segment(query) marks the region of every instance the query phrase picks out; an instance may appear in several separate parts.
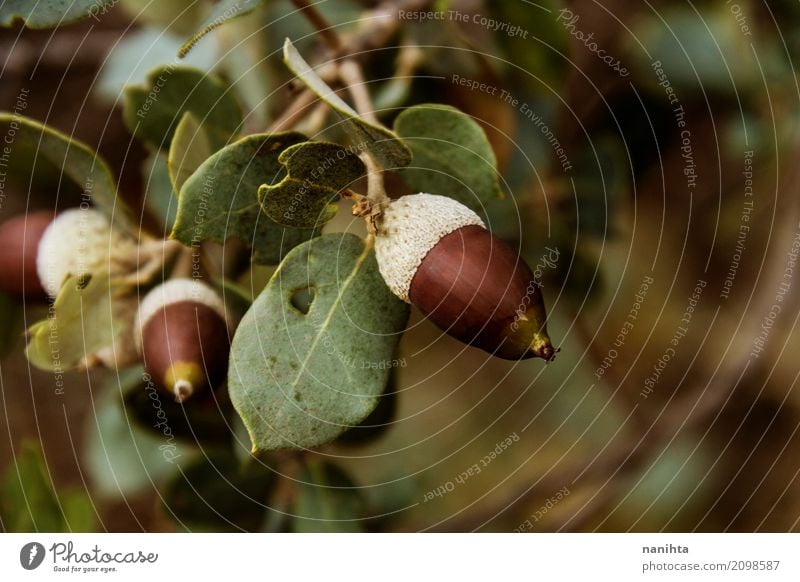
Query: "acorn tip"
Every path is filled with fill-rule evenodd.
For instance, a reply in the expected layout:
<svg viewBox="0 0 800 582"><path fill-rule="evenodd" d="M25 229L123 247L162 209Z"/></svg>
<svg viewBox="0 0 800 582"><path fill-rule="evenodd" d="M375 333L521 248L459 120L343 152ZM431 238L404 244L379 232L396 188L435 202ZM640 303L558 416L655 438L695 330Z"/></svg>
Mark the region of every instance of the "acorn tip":
<svg viewBox="0 0 800 582"><path fill-rule="evenodd" d="M175 382L173 389L175 396L175 401L181 405L185 400L191 396L194 391L192 383L187 380L182 379Z"/></svg>

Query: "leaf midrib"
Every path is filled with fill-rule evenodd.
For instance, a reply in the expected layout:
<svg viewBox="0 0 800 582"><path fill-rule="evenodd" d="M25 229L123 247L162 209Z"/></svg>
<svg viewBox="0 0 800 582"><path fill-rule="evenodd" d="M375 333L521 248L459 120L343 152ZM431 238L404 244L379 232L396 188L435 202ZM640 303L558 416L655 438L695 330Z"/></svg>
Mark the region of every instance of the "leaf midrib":
<svg viewBox="0 0 800 582"><path fill-rule="evenodd" d="M303 361L297 376L287 390L293 395L296 391L297 387L301 378L305 372L309 361L316 350L321 337L323 336L331 321L334 314L340 305L347 289L355 278L371 251L371 245L364 243L364 248L361 254L356 261L351 272L345 280L344 284L342 285L330 310L314 339L307 355Z"/></svg>

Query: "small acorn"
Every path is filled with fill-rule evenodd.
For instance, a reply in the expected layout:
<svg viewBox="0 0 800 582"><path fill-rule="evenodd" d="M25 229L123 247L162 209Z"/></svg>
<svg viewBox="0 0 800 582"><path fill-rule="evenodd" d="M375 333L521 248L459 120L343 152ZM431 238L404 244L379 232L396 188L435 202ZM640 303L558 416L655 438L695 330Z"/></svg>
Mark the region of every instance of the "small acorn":
<svg viewBox="0 0 800 582"><path fill-rule="evenodd" d="M228 318L221 298L207 285L192 279L172 279L156 287L146 295L138 310L135 328L136 340L146 368L156 385L173 395L178 403L184 402L191 395L213 389L225 379L227 372L232 325Z"/></svg>
<svg viewBox="0 0 800 582"><path fill-rule="evenodd" d="M383 214L376 234L375 249L380 272L392 292L401 299L416 306L442 330L465 343L482 349L503 359L516 360L538 357L550 361L556 352L546 331L546 313L539 285L530 268L508 245L487 230L479 216L467 207L448 197L420 193L393 200Z"/></svg>
<svg viewBox="0 0 800 582"><path fill-rule="evenodd" d="M51 211L38 211L13 217L0 225L0 274L0 290L18 298L35 299L44 299L47 295L40 281L37 269L37 256L40 242L44 233L56 215Z"/></svg>
<svg viewBox="0 0 800 582"><path fill-rule="evenodd" d="M114 228L104 214L92 208L73 208L58 214L50 223L44 231L38 246L36 263L39 280L43 288L51 297L55 297L64 281L70 275L83 275L105 269L112 271L122 271L126 268L136 264L138 256L138 244L133 238Z"/></svg>

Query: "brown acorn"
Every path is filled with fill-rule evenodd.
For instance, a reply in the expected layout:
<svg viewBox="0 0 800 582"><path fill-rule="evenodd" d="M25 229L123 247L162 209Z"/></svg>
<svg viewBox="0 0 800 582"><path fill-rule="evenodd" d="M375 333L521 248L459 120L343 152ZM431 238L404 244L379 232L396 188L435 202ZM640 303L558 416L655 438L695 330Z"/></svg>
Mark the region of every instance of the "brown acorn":
<svg viewBox="0 0 800 582"><path fill-rule="evenodd" d="M417 307L442 330L465 343L482 349L503 359L516 360L538 357L550 361L556 352L546 331L546 314L539 283L526 263L506 244L487 230L479 216L465 206L448 197L421 193L394 200L383 214L375 243L376 256L381 273L391 290L399 297Z"/></svg>
<svg viewBox="0 0 800 582"><path fill-rule="evenodd" d="M213 290L201 282L190 279L173 279L162 284L150 291L139 307L136 324L136 339L146 368L156 385L173 395L177 402L183 402L191 395L213 389L223 381L227 373L231 328L221 299Z"/></svg>
<svg viewBox="0 0 800 582"><path fill-rule="evenodd" d="M55 216L53 211L38 211L24 215L16 216L0 224L0 272L0 290L17 297L31 299L44 299L47 295L40 281L37 269L37 255L42 237Z"/></svg>

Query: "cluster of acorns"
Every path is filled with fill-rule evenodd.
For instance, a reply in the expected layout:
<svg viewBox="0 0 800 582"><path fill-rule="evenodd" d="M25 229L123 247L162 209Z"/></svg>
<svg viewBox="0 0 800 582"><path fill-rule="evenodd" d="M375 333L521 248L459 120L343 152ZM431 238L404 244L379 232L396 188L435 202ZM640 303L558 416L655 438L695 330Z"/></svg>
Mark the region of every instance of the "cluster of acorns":
<svg viewBox="0 0 800 582"><path fill-rule="evenodd" d="M130 298L128 333L116 339L114 344L87 358L86 365L97 362L113 368L122 368L141 360L155 382L181 402L194 393L208 392L223 382L227 372L230 338L233 328L220 297L212 288L194 279L170 279L150 290L136 308L136 297ZM107 218L96 209L69 209L57 214L50 211L40 211L13 218L0 225L0 270L5 274L0 280L0 289L11 295L28 300L54 299L68 276L93 273L106 268L112 273L122 274L137 264L139 248L136 240L112 227Z"/></svg>
<svg viewBox="0 0 800 582"><path fill-rule="evenodd" d="M537 356L549 361L556 353L546 332L546 317L540 290L528 265L507 245L488 231L478 215L463 205L447 197L421 193L394 200L380 217L374 245L380 271L391 291L401 299L416 306L441 329L465 343L505 359L518 360ZM131 307L131 350L125 349L125 342L95 355L95 359L111 367L121 367L141 358L152 378L181 403L193 393L210 391L225 380L233 325L219 296L211 287L193 279L171 279L152 289L137 306ZM68 210L61 213L37 212L11 219L0 226L0 269L5 274L0 280L1 290L28 299L54 298L68 275L80 275L102 269L123 272L137 261L138 242L114 229L102 213L89 208Z"/></svg>

